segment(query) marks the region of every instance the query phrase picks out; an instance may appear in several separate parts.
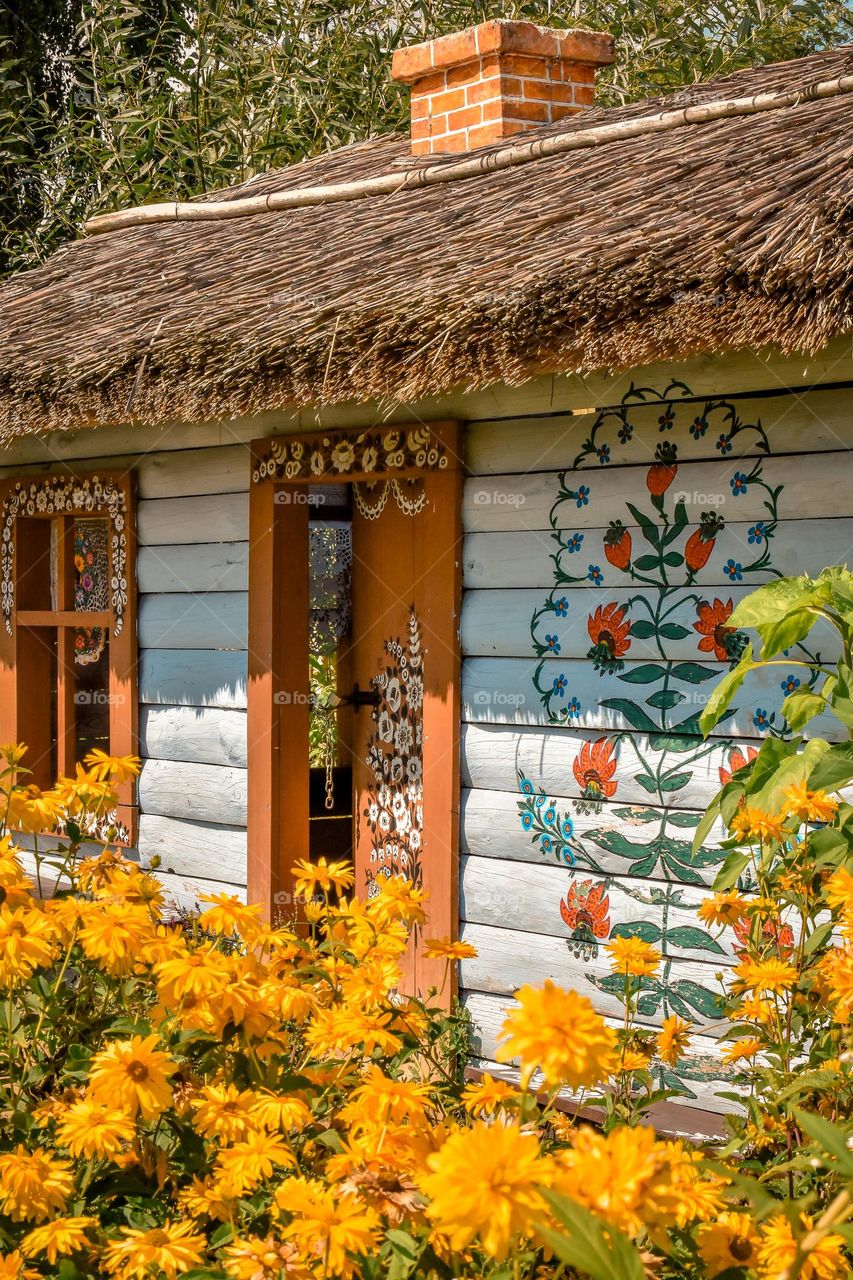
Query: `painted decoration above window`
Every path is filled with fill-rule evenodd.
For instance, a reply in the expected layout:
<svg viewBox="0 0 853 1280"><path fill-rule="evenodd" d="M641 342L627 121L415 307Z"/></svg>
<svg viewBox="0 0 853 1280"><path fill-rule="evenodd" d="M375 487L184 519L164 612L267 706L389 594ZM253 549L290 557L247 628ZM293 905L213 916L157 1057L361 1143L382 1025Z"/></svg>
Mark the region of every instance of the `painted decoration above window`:
<svg viewBox="0 0 853 1280"><path fill-rule="evenodd" d="M124 492L111 481L102 481L98 477L48 476L28 481L19 481L0 509L0 604L7 633L12 634L12 620L14 608L14 533L16 518L41 515L72 515L105 513L109 518L109 565L98 588L103 590L104 607L111 607L115 613L114 635L122 632L128 592L127 578L126 499ZM75 574L75 603L77 583Z"/></svg>
<svg viewBox="0 0 853 1280"><path fill-rule="evenodd" d="M105 518L75 520L74 533L74 611L87 612L102 611L109 608L110 587L109 523ZM76 664L82 666L96 663L105 649L107 630L101 627L83 627L75 629L74 658Z"/></svg>
<svg viewBox="0 0 853 1280"><path fill-rule="evenodd" d="M271 441L268 452L259 461L252 474L253 483L259 483L271 479L286 481L309 480L332 476L346 477L350 475L367 473L383 475L415 470L437 470L446 468L449 463L446 449L426 426L420 425L409 429L388 427L370 429L357 433L318 433L315 440L278 438Z"/></svg>

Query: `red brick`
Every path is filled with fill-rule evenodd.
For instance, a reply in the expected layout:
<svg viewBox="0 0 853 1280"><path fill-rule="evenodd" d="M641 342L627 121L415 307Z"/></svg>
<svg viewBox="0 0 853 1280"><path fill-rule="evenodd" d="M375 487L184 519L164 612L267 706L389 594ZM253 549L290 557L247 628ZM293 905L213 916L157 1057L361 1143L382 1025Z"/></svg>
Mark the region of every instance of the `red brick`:
<svg viewBox="0 0 853 1280"><path fill-rule="evenodd" d="M464 89L459 88L430 95L430 114L439 114L458 110L466 106L466 95Z"/></svg>
<svg viewBox="0 0 853 1280"><path fill-rule="evenodd" d="M427 140L413 140L411 144L411 153L416 156L430 154L434 151L431 143Z"/></svg>
<svg viewBox="0 0 853 1280"><path fill-rule="evenodd" d="M480 79L486 79L500 75L501 71L501 59L496 55L482 57L480 64Z"/></svg>
<svg viewBox="0 0 853 1280"><path fill-rule="evenodd" d="M468 147L473 149L491 144L506 136L502 126L493 123L472 128L468 132Z"/></svg>
<svg viewBox="0 0 853 1280"><path fill-rule="evenodd" d="M544 79L548 74L549 64L547 60L542 58L535 58L513 54L506 54L501 57L502 73L524 77L532 76Z"/></svg>
<svg viewBox="0 0 853 1280"><path fill-rule="evenodd" d="M478 79L466 87L465 93L466 105L472 105L498 98L503 87L493 79L487 80Z"/></svg>
<svg viewBox="0 0 853 1280"><path fill-rule="evenodd" d="M551 83L533 80L524 80L523 85L525 99L557 103L574 103L573 87L571 84Z"/></svg>
<svg viewBox="0 0 853 1280"><path fill-rule="evenodd" d="M570 63L571 71L571 78L574 82L582 84L591 85L595 84L595 67L589 64L577 63Z"/></svg>
<svg viewBox="0 0 853 1280"><path fill-rule="evenodd" d="M529 54L533 56L552 56L556 53L559 39L559 32L523 21L492 20L481 24L476 29L479 52L515 52Z"/></svg>
<svg viewBox="0 0 853 1280"><path fill-rule="evenodd" d="M411 99L410 110L410 117L412 121L424 119L429 115L430 109L430 99L429 95L417 96L413 94Z"/></svg>
<svg viewBox="0 0 853 1280"><path fill-rule="evenodd" d="M440 136L448 131L448 119L447 115L430 116L425 123L428 127L428 136L434 139Z"/></svg>
<svg viewBox="0 0 853 1280"><path fill-rule="evenodd" d="M413 141L429 138L431 133L430 121L423 119L413 119L411 122L411 137Z"/></svg>
<svg viewBox="0 0 853 1280"><path fill-rule="evenodd" d="M439 151L442 153L460 152L468 149L468 135L466 130L461 130L457 133L450 133L441 139L440 148L436 148L434 143L432 149L433 153Z"/></svg>
<svg viewBox="0 0 853 1280"><path fill-rule="evenodd" d="M547 123L550 118L548 104L539 102L514 102L507 104L506 115L508 119L519 121L528 121L532 123Z"/></svg>
<svg viewBox="0 0 853 1280"><path fill-rule="evenodd" d="M554 104L551 109L551 121L555 122L568 116L577 114L581 107L574 105L568 105Z"/></svg>
<svg viewBox="0 0 853 1280"><path fill-rule="evenodd" d="M593 105L594 99L594 90L593 86L587 85L576 85L574 92L575 104L582 106L589 106Z"/></svg>
<svg viewBox="0 0 853 1280"><path fill-rule="evenodd" d="M442 71L419 78L412 90L413 95L421 96L443 91L446 87L446 73Z"/></svg>
<svg viewBox="0 0 853 1280"><path fill-rule="evenodd" d="M482 108L480 104L449 113L448 120L449 130L454 133L459 129L466 129L479 125L482 121Z"/></svg>
<svg viewBox="0 0 853 1280"><path fill-rule="evenodd" d="M506 102L504 98L496 98L482 104L482 118L484 122L501 120L507 110L511 110L511 105Z"/></svg>
<svg viewBox="0 0 853 1280"><path fill-rule="evenodd" d="M467 85L481 78L481 59L477 58L463 63L446 71L446 81L448 89Z"/></svg>

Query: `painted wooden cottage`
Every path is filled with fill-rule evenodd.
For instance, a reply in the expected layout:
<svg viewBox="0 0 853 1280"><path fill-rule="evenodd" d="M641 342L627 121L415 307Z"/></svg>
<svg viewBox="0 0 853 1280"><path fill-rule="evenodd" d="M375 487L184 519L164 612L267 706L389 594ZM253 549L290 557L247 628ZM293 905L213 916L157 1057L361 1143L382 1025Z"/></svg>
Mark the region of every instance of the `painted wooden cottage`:
<svg viewBox="0 0 853 1280"><path fill-rule="evenodd" d="M765 735L786 733L779 706L798 678L775 669L751 681L717 735L703 742L696 721L716 680L737 657L745 638L726 625L735 601L769 577L844 562L853 543L849 175L853 47L692 86L680 95L607 111L593 106L595 69L614 59L609 36L494 22L395 54L393 74L412 86L411 137L376 137L188 204L160 204L94 219L83 238L0 290L0 741L27 740L35 781L47 784L96 744L144 758L138 788L127 787L118 816L126 842L185 906L206 891L233 889L279 913L295 911L287 868L299 857L354 855L361 892L386 875L408 875L430 892L430 935L460 932L480 953L461 965L459 983L484 1061L515 988L546 977L584 989L606 1016L619 1012L601 943L630 929L662 947L666 964L639 1001L649 1026L677 1011L702 1029L683 1075L687 1108L715 1108L719 976L739 943L712 938L695 913L720 858L713 835L697 855L690 846L702 807ZM414 948L410 980L428 984L431 967Z"/></svg>

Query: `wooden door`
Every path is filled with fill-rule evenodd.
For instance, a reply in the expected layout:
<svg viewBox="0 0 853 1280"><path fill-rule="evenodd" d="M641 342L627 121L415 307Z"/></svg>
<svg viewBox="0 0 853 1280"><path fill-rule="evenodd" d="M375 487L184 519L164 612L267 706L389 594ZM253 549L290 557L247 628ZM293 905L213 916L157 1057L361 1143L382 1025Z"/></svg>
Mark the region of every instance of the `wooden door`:
<svg viewBox="0 0 853 1280"><path fill-rule="evenodd" d="M442 470L406 480L355 484L353 505L352 638L347 663L358 688L376 695L376 706L363 705L351 719L356 888L359 893L374 894L384 876L402 875L427 892L427 925L414 933L404 968L404 989L422 994L443 982L446 967L423 957L423 938L456 935L458 915L459 652L460 472Z"/></svg>

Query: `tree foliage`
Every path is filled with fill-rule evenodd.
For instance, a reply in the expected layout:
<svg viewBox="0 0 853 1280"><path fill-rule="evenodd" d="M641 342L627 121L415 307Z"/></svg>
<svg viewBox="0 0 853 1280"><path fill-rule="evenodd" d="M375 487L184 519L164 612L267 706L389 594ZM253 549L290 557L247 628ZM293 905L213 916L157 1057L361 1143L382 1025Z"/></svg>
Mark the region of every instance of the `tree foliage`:
<svg viewBox="0 0 853 1280"><path fill-rule="evenodd" d="M600 99L605 105L635 100L743 67L802 55L852 37L853 25L845 0L579 0L569 3L544 0L203 0L17 0L19 9L0 8L0 271L32 266L73 235L87 216L128 204L199 195L309 155L406 124L406 94L388 76L393 49L493 17L518 17L562 27L579 25L612 31L618 41L619 62L600 77Z"/></svg>

